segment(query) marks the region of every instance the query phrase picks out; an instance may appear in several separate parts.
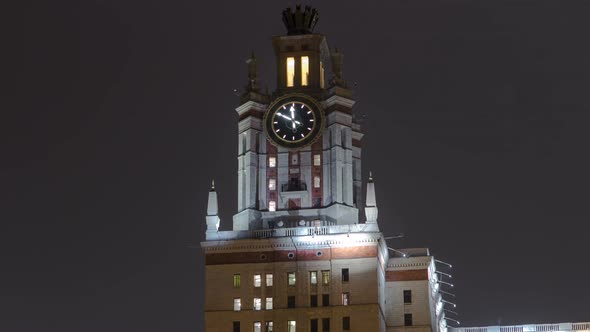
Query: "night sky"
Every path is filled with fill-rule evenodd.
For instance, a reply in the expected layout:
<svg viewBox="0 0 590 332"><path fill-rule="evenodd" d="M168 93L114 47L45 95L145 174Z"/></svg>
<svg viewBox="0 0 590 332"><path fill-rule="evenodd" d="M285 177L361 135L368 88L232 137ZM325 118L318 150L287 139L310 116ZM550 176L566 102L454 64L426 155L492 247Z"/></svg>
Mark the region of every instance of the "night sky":
<svg viewBox="0 0 590 332"><path fill-rule="evenodd" d="M182 1L54 1L20 2L20 8L4 7L0 152L0 331L34 331L201 331L203 315L203 256L198 243L204 239L206 205L211 179L215 178L220 200L222 229L229 229L237 204L237 98L233 91L246 85L246 59L252 50L257 54L263 84L273 90L275 62L270 37L284 33L280 11L296 3L280 1ZM314 1L321 15L316 31L327 35L329 45L344 53L344 76L355 90L356 114L364 115L363 174L374 173L379 207L379 224L386 235L404 232L406 238L390 242L393 247L428 247L437 258L452 263L459 318L464 326L590 321L589 204L590 47L588 41L590 3L586 1L396 0L379 2Z"/></svg>

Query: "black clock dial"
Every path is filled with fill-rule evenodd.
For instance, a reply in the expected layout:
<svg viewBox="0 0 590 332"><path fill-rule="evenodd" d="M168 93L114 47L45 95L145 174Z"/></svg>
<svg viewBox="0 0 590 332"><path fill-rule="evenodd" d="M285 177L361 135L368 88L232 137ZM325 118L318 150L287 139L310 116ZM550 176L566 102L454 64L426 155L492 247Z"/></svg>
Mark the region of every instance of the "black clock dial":
<svg viewBox="0 0 590 332"><path fill-rule="evenodd" d="M299 148L311 144L318 138L322 128L323 122L323 114L318 104L311 98L302 94L290 94L279 98L270 106L264 117L264 126L268 137L274 144L290 148Z"/></svg>
<svg viewBox="0 0 590 332"><path fill-rule="evenodd" d="M272 122L272 129L275 135L288 142L292 142L301 141L311 134L316 124L315 115L310 107L301 102L291 102L282 105L274 112Z"/></svg>

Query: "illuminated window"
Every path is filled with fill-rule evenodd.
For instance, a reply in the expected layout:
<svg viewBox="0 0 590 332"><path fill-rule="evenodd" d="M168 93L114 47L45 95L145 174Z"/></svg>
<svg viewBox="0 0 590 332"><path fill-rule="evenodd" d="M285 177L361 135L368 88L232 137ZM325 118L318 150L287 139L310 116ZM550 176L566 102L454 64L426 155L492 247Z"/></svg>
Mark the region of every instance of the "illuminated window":
<svg viewBox="0 0 590 332"><path fill-rule="evenodd" d="M349 269L347 268L343 268L342 271L342 282L348 282L349 280Z"/></svg>
<svg viewBox="0 0 590 332"><path fill-rule="evenodd" d="M276 190L276 179L272 178L274 179L269 179L268 188L270 190Z"/></svg>
<svg viewBox="0 0 590 332"><path fill-rule="evenodd" d="M261 305L262 303L261 298L254 298L253 303L253 309L256 310L261 310Z"/></svg>
<svg viewBox="0 0 590 332"><path fill-rule="evenodd" d="M330 271L322 271L322 284L324 285L328 285L330 281Z"/></svg>
<svg viewBox="0 0 590 332"><path fill-rule="evenodd" d="M288 321L288 332L296 332L296 321Z"/></svg>
<svg viewBox="0 0 590 332"><path fill-rule="evenodd" d="M264 332L273 332L273 321L267 321L266 324L266 331Z"/></svg>
<svg viewBox="0 0 590 332"><path fill-rule="evenodd" d="M349 302L350 298L349 300L350 294L346 292L344 293L342 293L342 305L345 306L349 305Z"/></svg>
<svg viewBox="0 0 590 332"><path fill-rule="evenodd" d="M308 84L309 70L309 57L307 56L302 56L301 59L301 85L303 86L307 86Z"/></svg>
<svg viewBox="0 0 590 332"><path fill-rule="evenodd" d="M342 318L342 322L343 330L345 331L349 331L350 329L350 317L344 317Z"/></svg>
<svg viewBox="0 0 590 332"><path fill-rule="evenodd" d="M274 201L269 201L268 208L269 211L276 211L276 202Z"/></svg>
<svg viewBox="0 0 590 332"><path fill-rule="evenodd" d="M276 167L276 157L270 157L268 158L269 168L273 168Z"/></svg>
<svg viewBox="0 0 590 332"><path fill-rule="evenodd" d="M239 298L234 298L234 311L240 311L241 309L241 299Z"/></svg>
<svg viewBox="0 0 590 332"><path fill-rule="evenodd" d="M262 332L262 326L261 322L254 322L254 328L253 332Z"/></svg>
<svg viewBox="0 0 590 332"><path fill-rule="evenodd" d="M321 155L319 154L314 154L313 165L316 166L321 166Z"/></svg>
<svg viewBox="0 0 590 332"><path fill-rule="evenodd" d="M287 77L287 87L293 87L294 83L295 67L295 61L294 57L288 57L287 60L287 66L286 71Z"/></svg>
<svg viewBox="0 0 590 332"><path fill-rule="evenodd" d="M323 88L324 88L325 82L324 73L324 69L323 62L320 61L320 87Z"/></svg>
<svg viewBox="0 0 590 332"><path fill-rule="evenodd" d="M266 304L265 309L268 310L272 310L273 308L273 298L271 297L267 297L266 300Z"/></svg>
<svg viewBox="0 0 590 332"><path fill-rule="evenodd" d="M315 285L317 285L317 272L315 271L310 271L310 284Z"/></svg>
<svg viewBox="0 0 590 332"><path fill-rule="evenodd" d="M240 274L234 274L233 277L233 287L235 288L239 288L241 284L241 279Z"/></svg>
<svg viewBox="0 0 590 332"><path fill-rule="evenodd" d="M321 184L321 181L320 176L314 176L314 188L320 188Z"/></svg>
<svg viewBox="0 0 590 332"><path fill-rule="evenodd" d="M266 274L266 286L269 287L273 286L273 274Z"/></svg>
<svg viewBox="0 0 590 332"><path fill-rule="evenodd" d="M294 286L296 283L296 277L295 272L292 272L288 273L288 285L290 286Z"/></svg>
<svg viewBox="0 0 590 332"><path fill-rule="evenodd" d="M260 274L256 274L255 276L254 274L254 287L261 287L261 276Z"/></svg>

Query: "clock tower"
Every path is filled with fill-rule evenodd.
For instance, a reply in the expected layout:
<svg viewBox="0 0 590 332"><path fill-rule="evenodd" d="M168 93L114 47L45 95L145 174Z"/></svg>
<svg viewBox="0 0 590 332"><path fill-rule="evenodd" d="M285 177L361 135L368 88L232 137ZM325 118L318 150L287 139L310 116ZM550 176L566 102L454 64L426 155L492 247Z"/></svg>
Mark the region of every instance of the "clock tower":
<svg viewBox="0 0 590 332"><path fill-rule="evenodd" d="M353 116L352 108L355 102L342 76L342 54L336 50L330 51L325 36L313 32L319 16L315 9L298 7L295 11L287 8L283 13L283 20L288 34L274 37L272 42L276 57L276 90L270 95L263 94L258 87L255 57L248 59L249 82L241 100L241 105L236 109L239 116L238 129L238 212L233 219L233 230L275 229L282 227L358 224L361 205L361 140L363 135Z"/></svg>
<svg viewBox="0 0 590 332"><path fill-rule="evenodd" d="M364 196L361 192L361 142L363 135L353 113L354 101L342 74L343 55L337 50L330 50L325 36L314 32L319 13L314 9L297 7L282 12L287 34L273 37L272 42L276 57L276 89L271 94L260 91L257 73L257 60L253 55L248 61L248 83L238 106L238 207L231 230L219 231L217 192L211 187L207 208L205 241L201 242L205 257L205 331L264 332L280 331L295 332L344 331L413 332L447 332L440 323L444 320L434 261L426 249L394 249L388 246L378 224L378 210L373 179L369 175Z"/></svg>

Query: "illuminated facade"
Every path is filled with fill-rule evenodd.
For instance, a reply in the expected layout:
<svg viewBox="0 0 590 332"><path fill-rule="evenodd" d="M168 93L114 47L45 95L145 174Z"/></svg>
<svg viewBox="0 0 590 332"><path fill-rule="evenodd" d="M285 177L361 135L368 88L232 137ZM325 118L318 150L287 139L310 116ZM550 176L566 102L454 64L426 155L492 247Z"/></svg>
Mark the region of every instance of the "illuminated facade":
<svg viewBox="0 0 590 332"><path fill-rule="evenodd" d="M463 327L461 328L449 327L449 332L585 332L590 331L590 322L584 322L572 323L568 322L566 323L544 324L534 324L516 325L498 326L476 327Z"/></svg>
<svg viewBox="0 0 590 332"><path fill-rule="evenodd" d="M206 331L312 331L385 331L446 332L442 299L439 290L440 282L433 258L426 249L390 249L379 229L377 202L372 178L363 186L361 167L361 129L353 114L354 101L342 74L342 53L329 50L325 36L312 32L318 17L315 9L299 7L282 12L288 34L272 38L276 61L277 90L270 96L258 88L255 57L248 59L248 84L238 107L238 212L234 215L232 230L219 231L217 195L213 186L209 194L206 239L201 244L206 256L205 321Z"/></svg>

